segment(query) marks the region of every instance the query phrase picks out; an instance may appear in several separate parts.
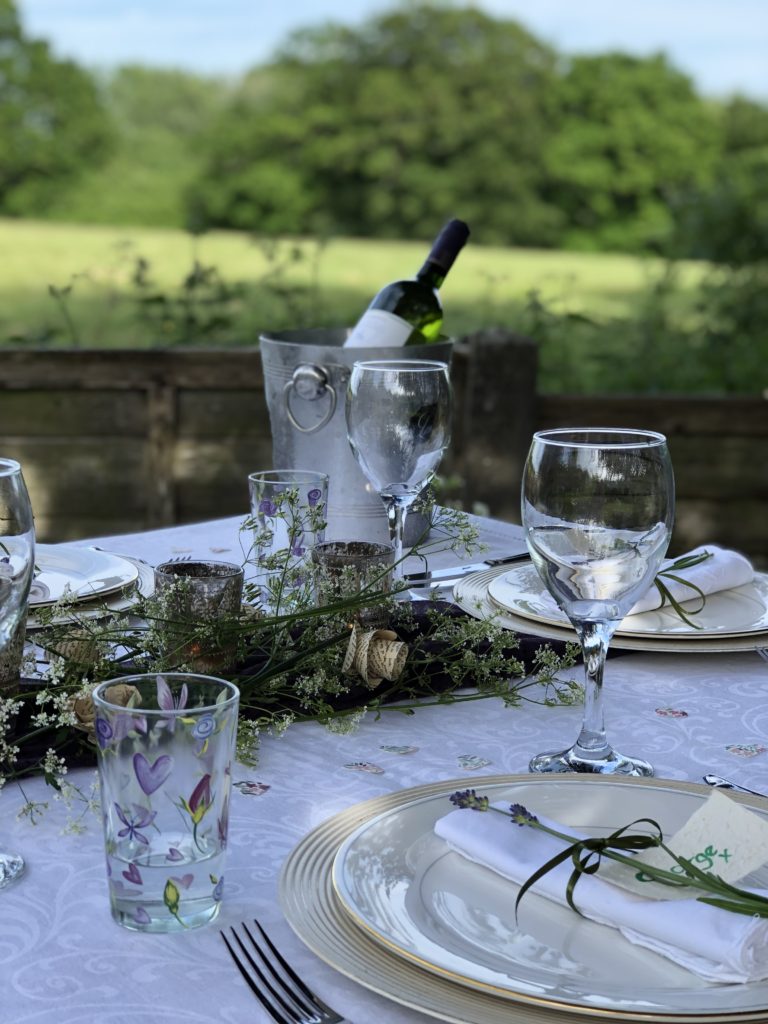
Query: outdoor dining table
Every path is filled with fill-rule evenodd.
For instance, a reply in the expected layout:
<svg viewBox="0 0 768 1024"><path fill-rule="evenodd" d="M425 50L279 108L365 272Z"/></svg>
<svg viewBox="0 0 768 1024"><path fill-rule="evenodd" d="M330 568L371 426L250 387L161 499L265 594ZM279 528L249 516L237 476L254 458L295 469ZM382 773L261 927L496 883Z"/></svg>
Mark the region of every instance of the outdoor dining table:
<svg viewBox="0 0 768 1024"><path fill-rule="evenodd" d="M543 749L567 745L577 734L583 710L577 706L548 706L530 701L508 709L492 698L420 708L412 716L394 712L367 716L352 734L336 734L313 722L292 725L283 736L262 738L258 767L234 766L224 900L217 921L203 928L175 934L141 934L120 928L110 916L100 820L94 812L82 818L83 832L66 831L68 812L40 776L9 784L0 793L3 845L22 854L27 864L26 876L0 895L0 1024L204 1024L269 1020L233 966L218 929L257 917L295 968L323 999L356 1024L414 1024L431 1018L342 975L305 947L287 923L278 900L278 878L289 851L315 826L356 803L420 784L457 779L481 792L484 777L527 772L529 757ZM611 737L619 748L650 759L658 778L698 782L710 771L758 790L768 790L768 666L754 652L689 654L629 652L608 662L605 699ZM237 518L82 542L155 563L171 558L242 559ZM520 548L521 527L477 519L490 556ZM15 816L28 799L51 804L37 824ZM70 779L87 791L95 774L91 768L73 769ZM443 551L432 565L452 565L456 556Z"/></svg>

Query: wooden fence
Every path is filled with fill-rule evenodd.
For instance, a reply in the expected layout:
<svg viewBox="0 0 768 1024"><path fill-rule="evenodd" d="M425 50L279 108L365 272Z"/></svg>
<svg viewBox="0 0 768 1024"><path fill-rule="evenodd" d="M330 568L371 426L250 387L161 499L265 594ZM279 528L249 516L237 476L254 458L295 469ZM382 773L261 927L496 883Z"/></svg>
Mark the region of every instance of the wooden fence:
<svg viewBox="0 0 768 1024"><path fill-rule="evenodd" d="M248 512L246 473L271 465L271 438L260 356L256 347L227 350L109 351L3 350L0 359L0 453L21 460L36 512L39 539L53 541L117 533ZM519 522L519 478L532 430L555 425L634 426L660 430L668 436L676 474L678 506L674 551L707 541L736 546L768 568L768 401L756 398L576 396L536 394L536 345L499 330L471 336L456 345L452 373L456 395L454 437L444 469L462 481L456 494L467 509L481 502L493 516Z"/></svg>

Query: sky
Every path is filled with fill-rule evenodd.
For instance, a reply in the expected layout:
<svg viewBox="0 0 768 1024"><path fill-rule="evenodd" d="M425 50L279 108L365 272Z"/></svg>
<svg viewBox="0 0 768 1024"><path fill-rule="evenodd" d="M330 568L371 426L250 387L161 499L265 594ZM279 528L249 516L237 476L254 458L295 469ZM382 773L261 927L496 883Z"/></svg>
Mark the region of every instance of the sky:
<svg viewBox="0 0 768 1024"><path fill-rule="evenodd" d="M137 63L233 77L264 61L292 29L331 20L356 25L370 16L397 6L397 0L387 3L380 0L16 0L26 35L48 39L56 56L72 58L92 69ZM475 0L474 5L497 17L517 20L536 36L566 55L618 50L643 56L663 50L675 67L691 76L702 96L726 97L737 92L760 101L768 101L768 0L528 0Z"/></svg>

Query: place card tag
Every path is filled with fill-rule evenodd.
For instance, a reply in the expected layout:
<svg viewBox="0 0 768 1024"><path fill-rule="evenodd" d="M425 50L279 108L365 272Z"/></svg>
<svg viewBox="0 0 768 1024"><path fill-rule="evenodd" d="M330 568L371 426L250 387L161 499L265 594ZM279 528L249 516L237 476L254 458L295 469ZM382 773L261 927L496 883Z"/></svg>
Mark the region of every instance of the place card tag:
<svg viewBox="0 0 768 1024"><path fill-rule="evenodd" d="M673 836L665 840L667 846L676 854L689 860L700 870L718 876L726 882L734 884L768 862L768 821L715 789L706 801ZM598 872L602 879L632 892L654 899L694 899L701 890L688 886L676 887L655 881L641 871L643 863L668 870L685 878L683 869L672 861L664 849L655 848L636 854L637 872L605 857Z"/></svg>

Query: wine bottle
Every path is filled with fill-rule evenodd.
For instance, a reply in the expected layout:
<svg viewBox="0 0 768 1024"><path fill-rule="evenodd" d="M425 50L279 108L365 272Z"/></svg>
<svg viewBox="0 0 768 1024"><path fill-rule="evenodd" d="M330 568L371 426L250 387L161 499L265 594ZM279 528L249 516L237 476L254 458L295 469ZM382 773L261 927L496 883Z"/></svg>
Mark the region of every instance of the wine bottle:
<svg viewBox="0 0 768 1024"><path fill-rule="evenodd" d="M388 283L375 297L344 343L346 347L391 347L426 344L439 340L443 316L438 290L469 236L469 228L463 221L454 219L446 224L434 242L426 261L415 278Z"/></svg>

